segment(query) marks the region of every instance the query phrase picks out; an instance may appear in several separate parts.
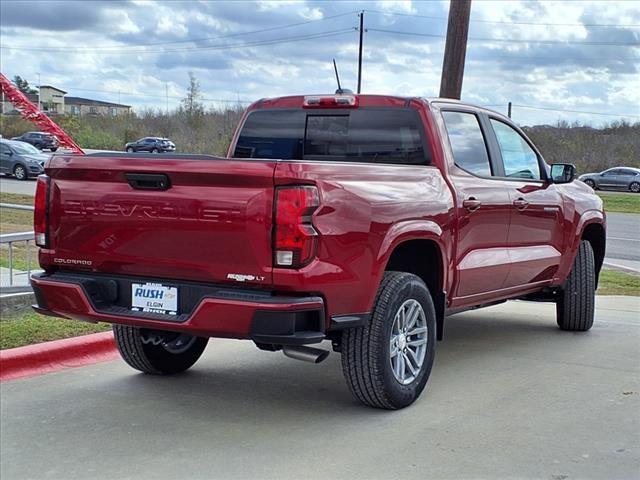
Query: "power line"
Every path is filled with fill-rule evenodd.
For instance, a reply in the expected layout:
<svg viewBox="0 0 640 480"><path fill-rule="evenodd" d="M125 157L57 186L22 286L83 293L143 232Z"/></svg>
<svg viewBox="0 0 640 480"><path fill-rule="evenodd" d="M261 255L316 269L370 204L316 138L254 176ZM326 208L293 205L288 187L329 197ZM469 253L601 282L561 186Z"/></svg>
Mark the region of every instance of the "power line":
<svg viewBox="0 0 640 480"><path fill-rule="evenodd" d="M112 46L96 46L76 47L72 49L65 47L22 46L5 46L5 48L38 51L60 51L64 52L73 51L86 51L91 52L97 49L102 50L118 50L151 46L158 46L185 43L195 43L227 38L230 38L279 30L320 22L358 13L358 11L351 11L335 15L324 17L320 19L313 20L250 31L233 33L219 36L180 40L121 46L114 45Z"/></svg>
<svg viewBox="0 0 640 480"><path fill-rule="evenodd" d="M492 38L480 37L469 37L468 39L473 41L494 42L523 43L561 44L572 44L593 46L597 45L604 46L640 46L640 42L585 42L570 40L563 41L555 40L541 40L519 39ZM412 32L408 32L395 30L368 28L367 31L386 33L401 35L412 36L438 38L445 38L445 35Z"/></svg>
<svg viewBox="0 0 640 480"><path fill-rule="evenodd" d="M116 54L120 55L127 54L135 54L160 53L162 54L180 52L187 52L209 50L223 50L237 48L244 48L264 46L301 41L330 37L354 32L357 28L352 27L330 31L273 39L234 44L193 47L182 48L178 49L152 50L132 50L128 49L121 52L101 51L96 52L84 51L77 52L73 51L69 51L69 53L111 55ZM19 48L0 45L0 49L4 48L14 50L31 50L28 48Z"/></svg>
<svg viewBox="0 0 640 480"><path fill-rule="evenodd" d="M519 25L546 26L564 26L587 27L634 27L632 28L640 27L638 24L593 24L571 23L545 23L522 21L502 21L478 19L471 19L470 23L483 23L496 24ZM366 9L366 12L385 15L424 18L438 20L447 21L447 18L443 17L432 16L416 14L410 14L398 12L392 12Z"/></svg>
<svg viewBox="0 0 640 480"><path fill-rule="evenodd" d="M513 104L514 107L529 109L562 112L595 115L610 116L621 117L625 117L640 118L640 115L629 114L611 113L598 112L575 110L565 109L561 109L546 107L537 107L525 105L517 104Z"/></svg>

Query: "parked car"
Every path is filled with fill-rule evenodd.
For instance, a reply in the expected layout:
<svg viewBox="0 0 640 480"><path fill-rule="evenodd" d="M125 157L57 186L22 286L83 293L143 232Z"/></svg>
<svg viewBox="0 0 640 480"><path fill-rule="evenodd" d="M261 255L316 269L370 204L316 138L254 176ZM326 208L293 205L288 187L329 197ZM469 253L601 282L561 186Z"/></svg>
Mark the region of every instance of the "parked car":
<svg viewBox="0 0 640 480"><path fill-rule="evenodd" d="M199 359L210 337L250 339L263 351L282 351L288 357L319 364L330 352L311 346L328 339L342 358L343 373L353 395L366 405L387 409L404 408L417 399L427 383L447 315L512 299L553 302L560 330L581 332L591 329L594 319L594 296L605 251L605 220L601 199L582 182L574 182L575 166L568 164L549 165L519 127L500 113L451 100L349 94L286 97L259 101L247 109L234 136L226 158L201 155L171 155L162 160L149 156L136 160L119 153L51 158L36 187L35 235L42 272L31 277L40 313L79 320L112 322L119 353L131 367L149 374L173 374L187 370ZM509 345L512 358L518 345Z"/></svg>
<svg viewBox="0 0 640 480"><path fill-rule="evenodd" d="M0 139L0 172L8 175L12 175L19 180L26 180L30 177L34 177L44 173L44 163L49 157L49 155L41 153L38 149L25 142Z"/></svg>
<svg viewBox="0 0 640 480"><path fill-rule="evenodd" d="M130 153L139 152L149 152L153 153L174 152L176 148L174 143L167 138L155 137L144 137L135 142L130 142L125 145L125 150Z"/></svg>
<svg viewBox="0 0 640 480"><path fill-rule="evenodd" d="M640 169L631 167L614 167L599 173L590 173L581 175L578 179L594 189L607 190L627 190L636 193L640 193Z"/></svg>
<svg viewBox="0 0 640 480"><path fill-rule="evenodd" d="M12 140L24 142L28 143L41 150L47 149L54 153L58 149L59 145L59 140L56 136L49 133L41 132L27 132L22 135L17 137L13 137Z"/></svg>

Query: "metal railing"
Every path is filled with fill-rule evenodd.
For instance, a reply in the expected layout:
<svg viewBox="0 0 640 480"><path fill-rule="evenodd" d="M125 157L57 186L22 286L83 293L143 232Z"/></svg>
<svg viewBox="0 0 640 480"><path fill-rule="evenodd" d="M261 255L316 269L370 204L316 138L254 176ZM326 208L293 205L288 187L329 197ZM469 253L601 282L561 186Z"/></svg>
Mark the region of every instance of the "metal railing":
<svg viewBox="0 0 640 480"><path fill-rule="evenodd" d="M34 240L34 231L27 232L10 233L0 235L0 245L8 244L8 260L9 266L8 285L2 285L3 291L30 290L28 282L31 275L32 253L32 243ZM25 242L25 247L27 284L18 286L14 285L14 271L16 270L14 264L14 244ZM0 208L5 208L18 210L33 211L35 207L28 205L20 205L16 204L0 203ZM20 271L20 275L26 272Z"/></svg>
<svg viewBox="0 0 640 480"><path fill-rule="evenodd" d="M14 204L4 203L0 203L0 208L6 208L19 210L34 211L34 206L28 205Z"/></svg>

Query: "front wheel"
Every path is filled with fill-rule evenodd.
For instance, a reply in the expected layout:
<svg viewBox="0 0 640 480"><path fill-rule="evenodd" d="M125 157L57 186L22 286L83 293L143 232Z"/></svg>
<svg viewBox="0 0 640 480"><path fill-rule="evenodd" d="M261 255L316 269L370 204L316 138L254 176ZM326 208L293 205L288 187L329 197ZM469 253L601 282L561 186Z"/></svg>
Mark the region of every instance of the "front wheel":
<svg viewBox="0 0 640 480"><path fill-rule="evenodd" d="M560 293L556 302L557 322L560 329L570 331L587 331L593 326L595 309L595 285L596 279L594 255L589 241L582 240L571 271L566 281L566 285Z"/></svg>
<svg viewBox="0 0 640 480"><path fill-rule="evenodd" d="M629 186L629 190L634 193L639 193L640 191L640 183L638 182L632 182Z"/></svg>
<svg viewBox="0 0 640 480"><path fill-rule="evenodd" d="M57 151L58 148L56 147L51 148L50 150L52 153Z"/></svg>
<svg viewBox="0 0 640 480"><path fill-rule="evenodd" d="M132 147L127 147L126 150L127 153L134 153L134 148Z"/></svg>
<svg viewBox="0 0 640 480"><path fill-rule="evenodd" d="M151 153L157 154L158 152L159 154L159 150L157 148L153 148L151 151Z"/></svg>
<svg viewBox="0 0 640 480"><path fill-rule="evenodd" d="M17 164L14 168L14 169L13 173L15 178L19 180L27 180L28 176L26 169L23 165Z"/></svg>
<svg viewBox="0 0 640 480"><path fill-rule="evenodd" d="M370 322L362 327L347 329L343 332L341 349L343 372L351 393L364 404L373 407L393 410L406 407L417 399L425 387L434 361L436 333L435 310L429 290L420 278L412 274L401 272L386 272L380 285Z"/></svg>
<svg viewBox="0 0 640 480"><path fill-rule="evenodd" d="M592 180L588 179L583 182L591 188L595 190L596 186L595 187L595 182Z"/></svg>
<svg viewBox="0 0 640 480"><path fill-rule="evenodd" d="M202 354L208 342L208 338L194 336L172 332L152 331L129 326L113 324L113 331L118 349L125 362L135 369L148 374L162 375L180 373L193 366Z"/></svg>

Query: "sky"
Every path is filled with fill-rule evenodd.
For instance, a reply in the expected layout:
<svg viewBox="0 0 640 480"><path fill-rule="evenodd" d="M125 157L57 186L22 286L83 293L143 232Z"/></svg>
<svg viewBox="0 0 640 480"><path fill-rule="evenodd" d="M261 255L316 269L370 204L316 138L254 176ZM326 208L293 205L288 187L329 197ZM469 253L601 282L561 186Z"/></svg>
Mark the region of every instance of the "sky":
<svg viewBox="0 0 640 480"><path fill-rule="evenodd" d="M54 85L76 96L132 105L137 110L175 108L185 95L191 71L200 83L204 103L210 107L243 104L262 98L296 94L332 93L336 88L332 59L336 59L343 87L357 89L358 13L364 11L363 93L435 97L439 92L449 1L216 1L17 1L0 1L0 71L9 78L19 75L34 85ZM560 120L597 126L616 120L640 121L640 1L489 1L473 0L462 99L506 113L508 101L513 103L513 118L522 125L553 124Z"/></svg>

